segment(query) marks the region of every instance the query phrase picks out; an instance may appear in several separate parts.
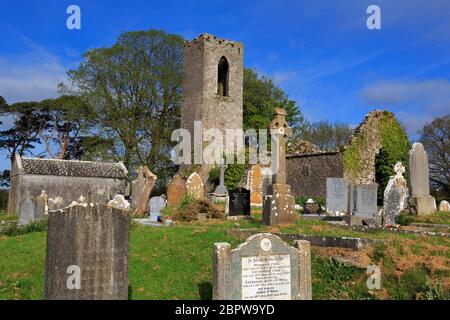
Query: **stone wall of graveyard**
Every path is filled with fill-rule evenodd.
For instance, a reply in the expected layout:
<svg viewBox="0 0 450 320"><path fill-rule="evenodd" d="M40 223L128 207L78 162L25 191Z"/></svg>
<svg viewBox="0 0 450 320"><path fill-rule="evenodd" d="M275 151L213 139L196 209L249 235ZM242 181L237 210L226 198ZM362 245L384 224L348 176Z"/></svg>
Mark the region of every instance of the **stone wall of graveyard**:
<svg viewBox="0 0 450 320"><path fill-rule="evenodd" d="M343 178L343 167L342 154L338 152L321 152L323 153L296 155L288 155L286 158L287 182L291 187L291 192L293 196L322 197L326 197L326 178L329 177Z"/></svg>
<svg viewBox="0 0 450 320"><path fill-rule="evenodd" d="M27 216L33 216L31 212L25 212L34 210L34 199L41 194L41 190L45 190L49 198L61 197L63 200L63 206L68 206L71 202L77 200L82 194L88 200L89 193L95 199L97 195L101 194L99 198L108 197L113 198L116 193L125 193L126 189L126 180L104 178L84 177L49 176L35 175L17 175L12 177L10 194L12 195L10 199L11 201L9 208L11 213Z"/></svg>

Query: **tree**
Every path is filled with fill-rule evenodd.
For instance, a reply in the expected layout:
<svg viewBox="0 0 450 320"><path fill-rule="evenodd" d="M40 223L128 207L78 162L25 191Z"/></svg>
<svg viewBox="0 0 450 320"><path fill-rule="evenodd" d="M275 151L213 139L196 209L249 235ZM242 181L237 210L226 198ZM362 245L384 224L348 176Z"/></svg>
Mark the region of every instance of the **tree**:
<svg viewBox="0 0 450 320"><path fill-rule="evenodd" d="M301 135L301 139L309 141L320 149L326 151L332 151L342 147L347 144L350 140L350 138L354 131L349 125L342 123L337 122L331 123L328 121L319 121L307 125L304 131L303 135Z"/></svg>
<svg viewBox="0 0 450 320"><path fill-rule="evenodd" d="M10 186L10 170L2 170L4 171L0 172L0 188L6 187L6 188Z"/></svg>
<svg viewBox="0 0 450 320"><path fill-rule="evenodd" d="M439 191L444 195L442 196L450 197L450 115L435 118L431 123L426 123L420 133L420 137L419 141L423 144L427 152L429 159L430 181L435 190Z"/></svg>
<svg viewBox="0 0 450 320"><path fill-rule="evenodd" d="M44 145L47 152L51 158L66 159L78 159L79 155L75 153L76 145L80 142L79 137L84 131L88 129L88 121L92 115L87 103L82 98L75 96L63 95L55 99L48 99L44 100L39 103L39 108L46 122L39 135ZM57 149L56 152L53 150L56 145Z"/></svg>
<svg viewBox="0 0 450 320"><path fill-rule="evenodd" d="M31 153L35 149L35 145L39 143L39 134L45 124L45 117L43 117L38 108L39 104L38 102L21 102L10 105L3 105L1 108L1 114L12 119L13 124L11 128L0 131L0 149L6 149L12 165L16 154L22 156L27 153Z"/></svg>
<svg viewBox="0 0 450 320"><path fill-rule="evenodd" d="M304 126L305 122L304 118L295 101L290 99L282 89L275 85L272 79L265 76L259 76L256 70L244 68L243 94L244 130L251 129L266 129L272 119L274 109L278 107L284 108L287 113L287 120L290 126L298 130Z"/></svg>
<svg viewBox="0 0 450 320"><path fill-rule="evenodd" d="M122 160L127 168L131 169L134 165L147 165L158 175L164 176L164 172L172 172L176 169L170 159L169 152L171 145L170 137L173 129L179 127L180 116L183 39L178 36L155 30L122 33L115 44L108 48L101 48L89 50L83 55L84 59L77 70L69 70L68 75L73 87L84 100L88 102L94 116L95 128L99 136L106 141L113 141L114 145L108 154L113 154L117 160Z"/></svg>

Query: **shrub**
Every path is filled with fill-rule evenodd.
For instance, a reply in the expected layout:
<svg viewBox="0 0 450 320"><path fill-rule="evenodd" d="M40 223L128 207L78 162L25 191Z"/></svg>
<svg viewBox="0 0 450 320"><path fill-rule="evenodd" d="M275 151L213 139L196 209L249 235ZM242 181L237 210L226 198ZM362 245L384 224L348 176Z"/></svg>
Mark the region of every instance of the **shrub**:
<svg viewBox="0 0 450 320"><path fill-rule="evenodd" d="M414 217L411 215L410 215L407 213L402 212L395 218L395 222L398 224L403 225L401 226L406 226L410 224L414 221Z"/></svg>
<svg viewBox="0 0 450 320"><path fill-rule="evenodd" d="M33 232L37 232L46 231L48 226L48 222L46 218L41 220L35 221L22 226L20 226L16 224L11 225L10 227L6 227L1 233L8 236L14 236L21 235Z"/></svg>
<svg viewBox="0 0 450 320"><path fill-rule="evenodd" d="M187 195L183 197L179 205L175 207L171 208L172 218L175 221L180 221L189 222L194 221L198 219L197 214L200 213L205 213L207 218L222 218L223 214L217 209L207 200L195 200L192 195Z"/></svg>

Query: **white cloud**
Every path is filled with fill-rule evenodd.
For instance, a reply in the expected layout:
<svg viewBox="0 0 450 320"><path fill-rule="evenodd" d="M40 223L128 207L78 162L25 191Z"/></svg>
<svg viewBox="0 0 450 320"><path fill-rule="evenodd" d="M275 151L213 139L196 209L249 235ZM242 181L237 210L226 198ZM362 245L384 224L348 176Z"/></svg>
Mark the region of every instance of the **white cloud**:
<svg viewBox="0 0 450 320"><path fill-rule="evenodd" d="M450 82L446 79L430 79L432 80L412 81L400 81L396 80L386 81L382 81L363 87L362 96L369 103L383 107L395 112L400 121L405 125L410 136L415 135L419 129L421 129L425 122L430 121L436 117L450 114Z"/></svg>
<svg viewBox="0 0 450 320"><path fill-rule="evenodd" d="M58 96L57 89L57 84L66 78L66 69L61 63L58 58L50 54L43 48L37 45L25 37L24 40L30 50L30 53L18 55L0 56L0 95L4 96L8 103L12 103L22 101L41 100Z"/></svg>

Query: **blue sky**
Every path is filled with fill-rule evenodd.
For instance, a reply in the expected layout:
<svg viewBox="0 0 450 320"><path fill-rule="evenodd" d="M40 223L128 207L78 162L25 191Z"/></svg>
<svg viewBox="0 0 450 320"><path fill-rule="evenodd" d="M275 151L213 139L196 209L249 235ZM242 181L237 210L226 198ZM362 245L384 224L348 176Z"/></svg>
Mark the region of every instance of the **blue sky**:
<svg viewBox="0 0 450 320"><path fill-rule="evenodd" d="M81 54L90 48L110 46L121 32L154 28L181 35L187 39L191 39L204 32L245 43L244 66L256 68L260 72L272 77L295 100L306 117L312 121L325 119L357 125L370 110L379 108L393 111L405 126L411 139L415 139L417 130L427 121L450 112L450 0L401 0L371 1L359 0L275 1L271 0L243 1L107 1L101 0L91 1L71 0L39 1L1 0L0 5L0 92L10 103L28 100L37 100L57 96L56 84L64 80L66 70L77 67L82 58ZM81 7L81 30L67 30L66 25L66 9L71 3ZM367 8L371 3L381 7L381 30L368 30L366 26ZM9 167L9 162L5 159L5 151L0 152L0 170Z"/></svg>

